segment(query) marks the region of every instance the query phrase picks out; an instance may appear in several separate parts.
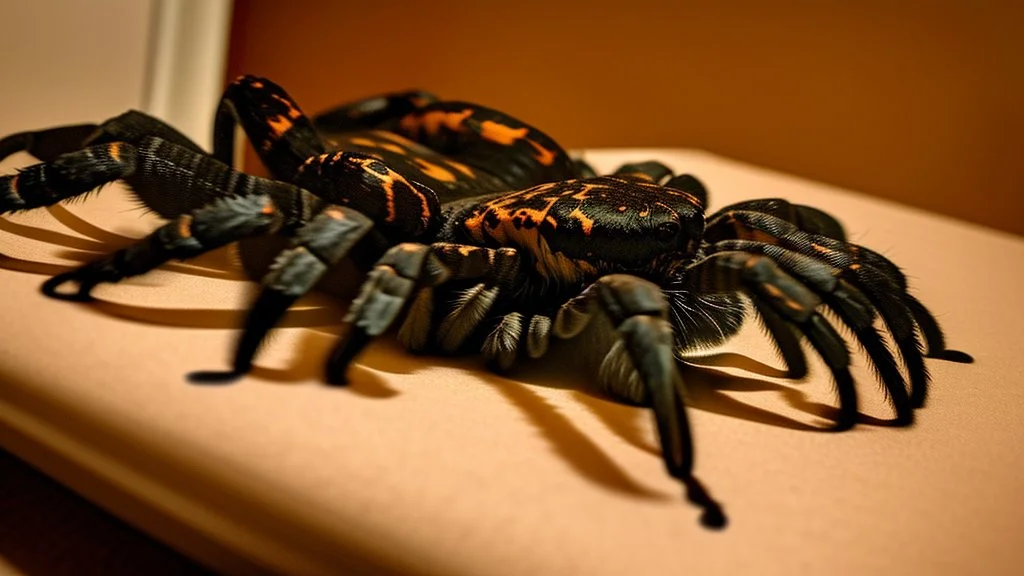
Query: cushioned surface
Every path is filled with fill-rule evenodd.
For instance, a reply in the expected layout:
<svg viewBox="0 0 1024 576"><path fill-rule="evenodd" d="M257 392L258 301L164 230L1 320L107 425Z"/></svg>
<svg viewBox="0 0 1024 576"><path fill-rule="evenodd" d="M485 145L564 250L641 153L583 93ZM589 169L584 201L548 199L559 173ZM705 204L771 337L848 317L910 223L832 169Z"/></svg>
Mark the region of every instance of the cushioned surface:
<svg viewBox="0 0 1024 576"><path fill-rule="evenodd" d="M943 322L951 347L975 355L973 366L928 360L934 382L928 404L910 430L884 426L891 415L863 357L855 358L863 424L844 434L824 432L834 401L827 375L816 360L805 382L777 379L779 361L755 325L686 374L696 438L698 476L726 508L731 523L722 533L704 530L675 482L664 475L648 412L577 391L585 381L555 357L506 377L488 374L478 360L408 356L389 338L374 344L354 365L349 388L325 387L318 372L343 310L322 296L309 298L290 316L249 377L229 387L194 386L184 380L187 371L225 367L236 324L251 291L223 252L94 291L99 301L85 305L46 300L37 290L43 278L154 227L116 187L70 207L17 215L0 222L0 314L5 326L0 357L0 438L4 446L128 520L218 569L239 572L274 570L309 573L369 570L431 574L636 573L1000 573L1024 561L1019 542L1024 523L1019 494L1024 468L1018 444L1024 430L1019 349L1024 317L1014 299L1023 280L1024 240L694 151L596 151L588 157L606 169L622 161L655 156L706 181L715 207L744 198L779 196L825 209L842 219L853 240L883 252L907 271L913 290Z"/></svg>

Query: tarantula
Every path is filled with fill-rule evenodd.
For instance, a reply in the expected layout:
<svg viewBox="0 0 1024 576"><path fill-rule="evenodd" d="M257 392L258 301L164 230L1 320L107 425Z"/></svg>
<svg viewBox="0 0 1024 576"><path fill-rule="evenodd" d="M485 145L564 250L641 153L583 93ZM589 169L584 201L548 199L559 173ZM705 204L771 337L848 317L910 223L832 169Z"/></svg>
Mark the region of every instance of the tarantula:
<svg viewBox="0 0 1024 576"><path fill-rule="evenodd" d="M652 407L666 470L685 485L689 499L703 508L706 526L725 525L722 509L692 476L693 449L677 364L679 351L721 343L737 332L750 308L763 320L793 379L807 372L801 337L809 342L829 367L838 397L837 430L854 426L858 408L846 344L821 311L831 309L865 349L886 389L899 425L908 425L925 399L928 380L918 329L930 356L969 362L966 354L947 350L936 319L907 290L906 280L894 264L875 252L846 241L841 224L820 210L775 199L747 200L705 216L706 189L693 175L676 175L657 162L624 165L610 176L597 176L589 166L573 159L545 133L504 114L475 104L439 101L427 92L413 91L367 99L309 119L279 85L247 75L229 85L216 112L212 155L163 122L134 110L104 122L15 134L0 141L0 159L23 149L43 161L0 179L0 213L32 209L81 195L116 180L124 180L144 205L170 221L138 243L44 282L42 292L52 297L85 302L95 285L145 273L172 259L187 259L235 241L276 233L290 240L262 277L262 290L247 312L230 371L192 373L196 381L233 379L248 372L261 342L293 303L346 258L367 274L344 322L348 325L327 362L326 380L343 384L347 367L368 342L402 319L397 336L409 350L444 353L481 352L493 368L504 371L520 360L544 357L551 339L573 339L587 329L600 348L595 377L604 390L619 399ZM274 179L257 177L231 169L236 124L243 128ZM874 322L881 316L911 380L908 389L895 357Z"/></svg>

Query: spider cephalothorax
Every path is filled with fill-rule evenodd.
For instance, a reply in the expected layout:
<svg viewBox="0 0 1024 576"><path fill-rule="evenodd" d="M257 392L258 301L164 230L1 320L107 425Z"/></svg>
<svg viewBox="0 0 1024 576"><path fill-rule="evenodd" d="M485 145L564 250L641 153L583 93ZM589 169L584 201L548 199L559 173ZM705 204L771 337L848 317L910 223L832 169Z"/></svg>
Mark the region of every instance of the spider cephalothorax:
<svg viewBox="0 0 1024 576"><path fill-rule="evenodd" d="M102 123L15 134L0 141L0 158L24 149L44 162L0 178L0 213L30 209L78 196L114 180L124 180L146 206L171 221L134 245L47 281L42 290L52 297L86 301L93 286L146 272L170 260L189 258L239 240L246 270L261 277L262 289L246 315L231 371L192 373L195 381L234 379L248 372L261 342L300 295L336 278L328 274L346 258L366 273L359 292L345 321L348 327L327 362L327 381L343 384L347 367L369 340L396 324L400 341L411 350L442 353L479 352L498 370L547 354L552 337L587 349L596 380L609 395L652 407L668 473L686 485L689 498L705 509L704 523L719 526L726 522L720 508L692 476L692 448L678 364L680 352L728 340L751 312L759 316L795 379L807 372L801 337L809 342L829 368L839 396L838 430L855 424L858 396L850 375L848 346L821 312L829 308L858 339L886 387L898 424L911 424L914 408L923 405L928 379L922 355L968 362L970 356L946 349L940 328L925 307L907 292L905 276L883 256L847 241L839 222L819 210L774 199L743 201L706 216L707 192L695 177L675 174L657 162L624 165L610 176L597 176L584 162L574 161L547 135L500 112L467 103L441 102L419 90L370 99L309 119L282 89L264 78L242 77L228 87L217 113L211 155L168 125L135 111ZM244 128L274 178L266 180L231 169L235 124ZM250 240L271 234L285 236L289 242L267 266L244 250ZM909 388L884 335L874 325L880 317L907 369Z"/></svg>

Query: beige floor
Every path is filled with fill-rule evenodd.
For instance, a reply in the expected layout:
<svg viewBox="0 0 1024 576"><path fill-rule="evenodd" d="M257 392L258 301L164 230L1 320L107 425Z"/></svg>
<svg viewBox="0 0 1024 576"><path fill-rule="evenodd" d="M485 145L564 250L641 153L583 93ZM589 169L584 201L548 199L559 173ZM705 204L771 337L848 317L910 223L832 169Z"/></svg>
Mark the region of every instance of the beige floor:
<svg viewBox="0 0 1024 576"><path fill-rule="evenodd" d="M0 274L0 315L8 327L0 356L0 439L6 447L110 509L221 569L243 572L265 569L321 574L360 569L428 574L713 573L808 574L1009 573L1023 561L1024 510L1018 494L1024 467L1018 445L1024 431L1019 343L1024 333L1024 314L1013 301L1024 277L1015 263L1024 262L1024 240L693 151L595 153L599 164L655 155L706 180L717 206L743 198L779 195L827 209L842 218L855 241L883 251L907 270L914 291L943 321L952 347L975 354L975 365L928 362L934 381L929 403L911 430L877 425L889 416L879 388L859 358L856 369L865 423L845 435L822 432L833 396L819 363L805 383L789 383L771 376L776 361L757 329L746 331L714 358L711 369L687 372L698 453L698 476L726 506L731 526L720 534L700 528L695 510L681 501L679 488L663 474L647 413L576 391L580 377L558 369L558 359L505 378L489 375L474 361L411 357L386 340L371 347L354 368L349 389L325 388L318 371L340 311L321 299L309 299L274 340L251 377L231 387L187 386L184 372L223 366L248 285L223 268L223 254L97 290L98 303L86 306L44 300L36 291L42 276L153 226L126 207L113 189L72 209L16 217L0 231L5 262Z"/></svg>

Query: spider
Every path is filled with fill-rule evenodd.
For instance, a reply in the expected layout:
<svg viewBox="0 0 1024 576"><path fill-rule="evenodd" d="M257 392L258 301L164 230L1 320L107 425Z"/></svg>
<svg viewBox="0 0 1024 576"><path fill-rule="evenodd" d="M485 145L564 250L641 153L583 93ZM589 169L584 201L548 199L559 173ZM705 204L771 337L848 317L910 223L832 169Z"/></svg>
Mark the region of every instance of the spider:
<svg viewBox="0 0 1024 576"><path fill-rule="evenodd" d="M83 195L117 179L125 182L144 205L169 221L142 241L44 282L42 292L54 298L87 302L95 285L142 274L172 259L187 259L238 241L247 271L262 275L261 290L245 316L230 371L191 373L192 381L227 381L248 373L262 341L297 299L319 284L355 281L327 275L346 259L366 274L344 322L347 326L326 363L326 381L343 385L347 367L373 338L398 325L397 337L408 350L446 354L480 352L496 371L544 356L553 340L568 340L594 355L593 376L600 388L616 399L651 407L667 472L684 485L687 498L701 508L705 526L724 526L724 511L693 475L693 449L678 364L681 352L725 342L751 314L760 318L794 380L808 371L800 339L807 340L829 369L838 398L837 431L853 427L859 410L846 342L822 313L830 309L865 350L886 390L898 425L911 425L914 409L924 404L929 378L922 356L969 362L968 354L947 349L937 321L912 294L899 268L878 253L847 241L838 220L819 210L774 198L739 202L706 216L707 192L699 180L653 161L624 165L610 175L598 176L583 160L575 160L543 132L498 111L469 103L441 101L425 91L410 91L371 98L310 118L276 83L246 75L228 85L216 113L212 155L163 122L134 110L103 122L19 133L0 140L0 158L24 150L43 161L0 178L0 213L27 210ZM243 128L273 178L260 178L231 168L236 126ZM270 266L260 271L246 255L245 241L273 234L288 239ZM885 335L875 326L879 317L904 364L909 386Z"/></svg>

